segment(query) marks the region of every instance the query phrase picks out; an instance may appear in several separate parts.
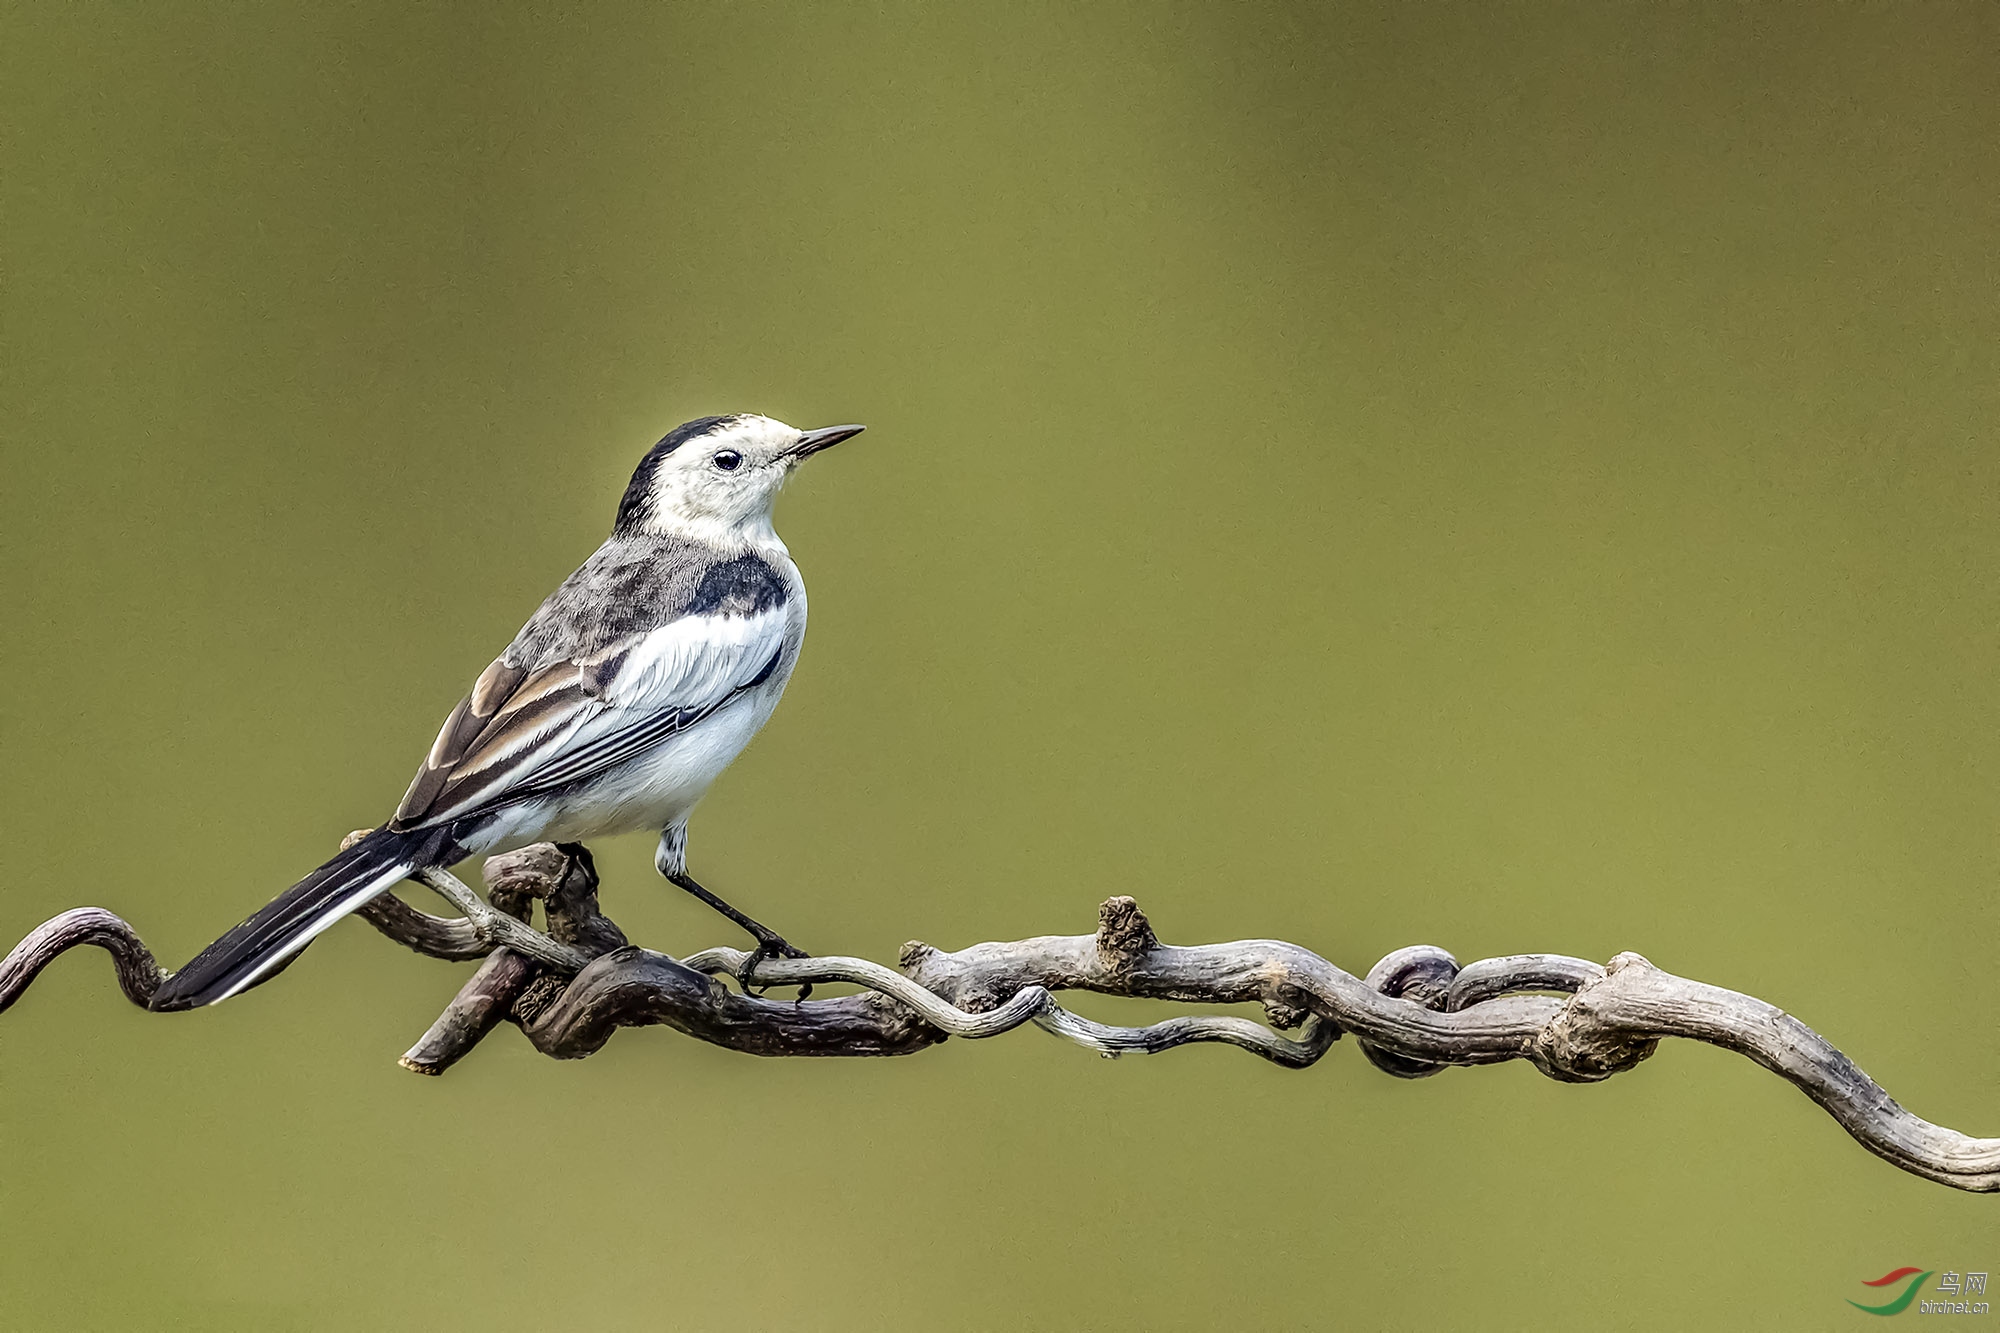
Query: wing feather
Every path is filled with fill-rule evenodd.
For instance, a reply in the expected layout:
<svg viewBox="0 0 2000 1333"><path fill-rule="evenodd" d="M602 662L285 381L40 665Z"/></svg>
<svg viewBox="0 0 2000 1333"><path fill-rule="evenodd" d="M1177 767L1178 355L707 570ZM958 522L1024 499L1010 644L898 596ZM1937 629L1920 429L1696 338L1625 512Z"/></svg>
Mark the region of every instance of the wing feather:
<svg viewBox="0 0 2000 1333"><path fill-rule="evenodd" d="M769 676L784 651L785 620L782 606L755 615L688 615L645 633L628 636L586 657L552 663L532 672L500 660L491 665L448 719L390 826L396 829L429 826L475 814L507 801L543 793L602 772L687 729Z"/></svg>

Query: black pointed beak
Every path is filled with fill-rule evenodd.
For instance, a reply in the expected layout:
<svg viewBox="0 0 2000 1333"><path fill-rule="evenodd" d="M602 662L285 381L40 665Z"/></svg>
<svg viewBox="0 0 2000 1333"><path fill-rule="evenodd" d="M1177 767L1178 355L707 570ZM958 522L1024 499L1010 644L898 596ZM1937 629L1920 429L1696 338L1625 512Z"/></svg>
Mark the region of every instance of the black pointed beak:
<svg viewBox="0 0 2000 1333"><path fill-rule="evenodd" d="M796 445L789 451L793 457L802 458L823 450L861 433L866 427L856 424L849 424L818 429L804 433Z"/></svg>

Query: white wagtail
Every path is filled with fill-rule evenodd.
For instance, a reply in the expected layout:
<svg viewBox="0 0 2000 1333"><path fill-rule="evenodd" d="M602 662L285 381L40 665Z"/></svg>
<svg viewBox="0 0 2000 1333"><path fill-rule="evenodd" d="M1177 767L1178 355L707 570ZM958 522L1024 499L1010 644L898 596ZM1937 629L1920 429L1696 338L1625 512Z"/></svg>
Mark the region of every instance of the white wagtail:
<svg viewBox="0 0 2000 1333"><path fill-rule="evenodd" d="M224 1000L269 977L322 931L418 870L545 840L567 845L616 833L662 829L655 864L663 876L743 926L758 943L745 977L763 957L805 955L692 880L685 865L687 821L698 800L771 715L794 667L806 628L807 604L801 575L771 523L775 494L800 461L863 430L850 424L804 432L764 416L742 415L699 419L673 430L644 456L624 494L609 539L545 601L449 716L392 820L331 859L206 949L160 988L151 1008L177 1011Z"/></svg>

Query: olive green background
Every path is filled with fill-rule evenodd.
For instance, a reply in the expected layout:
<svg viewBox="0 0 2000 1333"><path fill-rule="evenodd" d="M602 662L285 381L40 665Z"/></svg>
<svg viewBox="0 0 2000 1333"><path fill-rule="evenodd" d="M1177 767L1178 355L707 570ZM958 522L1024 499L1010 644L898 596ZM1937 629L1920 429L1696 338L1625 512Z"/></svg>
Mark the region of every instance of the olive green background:
<svg viewBox="0 0 2000 1333"><path fill-rule="evenodd" d="M6 938L79 901L116 909L177 963L392 807L442 715L542 596L599 541L636 457L676 421L732 409L871 429L797 478L779 522L811 584L815 623L790 697L693 824L696 872L810 949L892 958L897 946L1088 930L1107 893L1135 893L1167 939L1293 938L1357 972L1401 944L1648 957L1784 1005L1842 1046L1919 1115L2000 1134L1999 683L2000 14L1988 6L432 7L7 7L0 38L5 520L0 520ZM1306 1073L1210 1047L1109 1064L1033 1031L884 1062L757 1061L648 1029L559 1065L504 1030L439 1082L393 1064L465 976L347 924L276 984L218 1010L159 1019L125 1005L98 955L65 957L0 1024L0 1321L11 1327L860 1329L1851 1326L1861 1281L1898 1266L2000 1270L2000 1203L1915 1180L1866 1155L1798 1093L1739 1057L1679 1044L1606 1086L1557 1086L1522 1064L1395 1082L1343 1045ZM604 845L607 908L640 940L676 953L739 939L652 874L649 838Z"/></svg>

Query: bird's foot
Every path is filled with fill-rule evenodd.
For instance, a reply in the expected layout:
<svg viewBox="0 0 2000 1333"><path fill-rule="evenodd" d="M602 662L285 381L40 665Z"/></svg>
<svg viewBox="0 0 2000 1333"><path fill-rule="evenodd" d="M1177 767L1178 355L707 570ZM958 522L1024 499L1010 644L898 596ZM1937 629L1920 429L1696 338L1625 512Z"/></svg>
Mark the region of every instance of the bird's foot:
<svg viewBox="0 0 2000 1333"><path fill-rule="evenodd" d="M572 869L581 869L592 888L596 888L600 882L592 853L583 843L557 843L557 850L563 854L566 862L563 875L558 881L558 885L566 883Z"/></svg>
<svg viewBox="0 0 2000 1333"><path fill-rule="evenodd" d="M762 963L776 958L801 959L812 957L809 953L793 946L776 933L766 930L756 935L756 947L747 954L738 970L737 977L746 995L761 995L766 988L754 985L754 974ZM811 995L813 988L811 982L801 985L795 1002L803 1002Z"/></svg>

